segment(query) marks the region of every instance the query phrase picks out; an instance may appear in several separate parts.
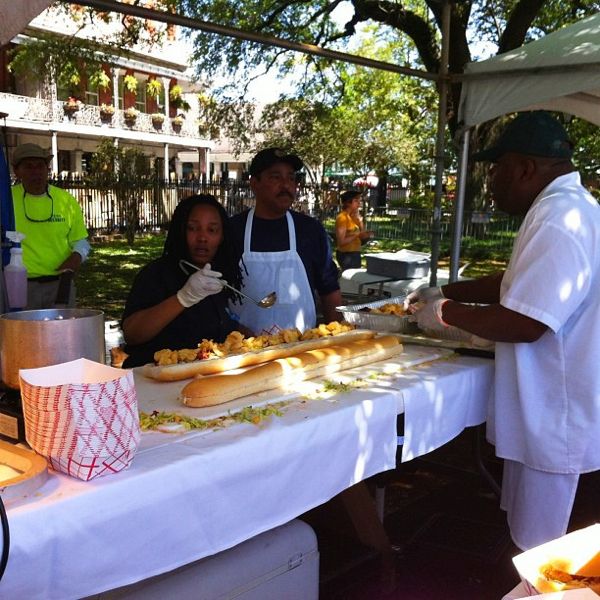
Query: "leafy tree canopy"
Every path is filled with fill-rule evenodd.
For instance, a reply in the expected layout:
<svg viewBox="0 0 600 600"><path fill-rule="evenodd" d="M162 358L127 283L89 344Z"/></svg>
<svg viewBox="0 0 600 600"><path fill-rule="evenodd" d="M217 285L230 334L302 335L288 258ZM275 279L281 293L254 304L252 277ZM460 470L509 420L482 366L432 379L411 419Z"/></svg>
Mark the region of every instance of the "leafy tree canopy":
<svg viewBox="0 0 600 600"><path fill-rule="evenodd" d="M442 3L438 0L410 0L404 1L380 0L179 0L179 10L189 16L249 31L258 32L300 42L345 50L362 25L374 24L400 39L408 40L415 51L405 58L407 66L420 67L431 73L439 72L440 54L440 29L442 18ZM513 49L528 41L600 10L600 3L584 0L489 0L475 1L459 0L451 5L449 52L450 72L460 73L467 62L477 58L477 42L492 43L500 53ZM321 58L307 57L300 59L293 53L277 48L206 33L194 33L195 47L194 60L199 73L228 73L236 83L234 88L222 92L237 93L260 70L275 69L283 75L304 65L306 76L300 80L299 93L303 92L312 80L328 67L328 62ZM450 122L454 127L460 88L454 85L449 102ZM343 5L351 5L353 14L347 22L339 23L335 11Z"/></svg>
<svg viewBox="0 0 600 600"><path fill-rule="evenodd" d="M285 98L267 107L260 124L260 131L266 144L292 148L305 157L314 157L314 168L325 170L338 164L350 168L357 174L366 175L369 170L374 170L384 178L392 167L407 173L416 167L421 156L427 154L427 143L435 134L435 113L429 109L436 103L435 87L429 82L409 77L402 77L390 72L359 68L350 64L339 64L322 74L328 79L307 86L307 95L299 98ZM361 54L391 60L395 54L403 54L402 44L396 40L380 39L375 29L372 36L365 39L359 48ZM330 84L337 84L341 93L321 94Z"/></svg>

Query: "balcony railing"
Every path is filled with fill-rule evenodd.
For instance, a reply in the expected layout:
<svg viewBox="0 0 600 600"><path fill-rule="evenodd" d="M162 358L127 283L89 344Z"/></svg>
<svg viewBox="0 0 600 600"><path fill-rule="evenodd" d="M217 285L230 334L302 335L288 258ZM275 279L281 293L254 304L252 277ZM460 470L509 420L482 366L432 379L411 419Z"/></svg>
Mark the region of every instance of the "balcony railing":
<svg viewBox="0 0 600 600"><path fill-rule="evenodd" d="M22 96L0 92L0 102L3 112L7 112L11 119L40 123L60 122L92 127L121 129L156 134L166 134L184 137L200 137L197 124L191 115L184 117L180 127L171 119L165 116L164 121L160 124L153 122L152 115L139 112L135 119L126 119L124 110L117 110L111 115L102 114L99 106L79 103L77 109L72 111L65 108L65 102Z"/></svg>

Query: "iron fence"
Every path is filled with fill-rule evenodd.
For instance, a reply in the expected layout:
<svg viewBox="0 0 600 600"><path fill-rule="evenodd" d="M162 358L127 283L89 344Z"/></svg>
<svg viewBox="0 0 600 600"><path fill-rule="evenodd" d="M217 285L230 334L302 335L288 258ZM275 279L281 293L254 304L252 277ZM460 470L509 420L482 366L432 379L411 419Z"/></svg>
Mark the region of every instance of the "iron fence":
<svg viewBox="0 0 600 600"><path fill-rule="evenodd" d="M224 207L228 214L234 214L253 205L254 201L248 181L217 181L191 180L165 181L157 179L139 188L138 217L137 229L139 233L163 230L167 228L176 205L181 199L193 194L205 193L214 195ZM366 227L375 232L375 238L380 241L400 242L417 249L427 249L431 243L431 210L406 206L368 208L365 218ZM462 245L465 254L474 257L478 255L505 254L509 251L521 219L494 212L465 212L462 231ZM83 179L59 179L52 183L68 190L81 204L90 235L111 234L124 231L127 224L124 211L117 200L116 190L99 190L92 187ZM299 186L298 199L294 207L319 219L331 235L335 235L335 217L340 207L330 201L336 192L307 184ZM444 212L441 221L441 234L442 252L448 248L452 237L453 217L451 212Z"/></svg>

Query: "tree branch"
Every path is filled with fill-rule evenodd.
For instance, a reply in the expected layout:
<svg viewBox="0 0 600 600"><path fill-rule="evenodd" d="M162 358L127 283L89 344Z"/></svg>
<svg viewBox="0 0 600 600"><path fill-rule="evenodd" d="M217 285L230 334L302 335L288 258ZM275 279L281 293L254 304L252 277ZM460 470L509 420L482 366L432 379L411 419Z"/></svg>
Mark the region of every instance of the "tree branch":
<svg viewBox="0 0 600 600"><path fill-rule="evenodd" d="M375 0L353 0L357 22L372 20L402 31L413 40L425 67L430 72L437 72L439 68L439 49L435 36L435 32L426 20L410 10L405 10L400 3L385 0L381 1Z"/></svg>
<svg viewBox="0 0 600 600"><path fill-rule="evenodd" d="M527 32L535 18L544 4L544 0L520 0L515 6L508 18L505 28L499 40L499 53L505 52L521 46L524 43Z"/></svg>

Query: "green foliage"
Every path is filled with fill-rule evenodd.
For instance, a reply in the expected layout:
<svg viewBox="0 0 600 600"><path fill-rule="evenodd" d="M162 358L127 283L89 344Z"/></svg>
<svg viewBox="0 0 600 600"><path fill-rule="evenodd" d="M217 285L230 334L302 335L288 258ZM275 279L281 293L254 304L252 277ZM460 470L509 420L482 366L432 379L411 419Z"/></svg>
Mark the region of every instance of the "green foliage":
<svg viewBox="0 0 600 600"><path fill-rule="evenodd" d="M179 84L175 84L170 88L169 93L170 105L174 107L185 111L189 111L191 107L188 102L184 99L183 94L183 89Z"/></svg>
<svg viewBox="0 0 600 600"><path fill-rule="evenodd" d="M599 198L600 178L600 129L595 125L582 119L574 118L565 124L570 138L574 144L574 161L581 174L582 179L594 194Z"/></svg>
<svg viewBox="0 0 600 600"><path fill-rule="evenodd" d="M89 79L89 82L92 88L96 88L102 90L108 90L111 84L111 80L107 73L102 69L100 69L92 73Z"/></svg>
<svg viewBox="0 0 600 600"><path fill-rule="evenodd" d="M100 190L108 197L114 194L126 224L126 236L128 244L133 245L139 221L139 205L143 198L143 190L148 187L152 179L153 174L147 157L136 147L123 148L115 146L111 140L105 138L99 145L96 151L92 156L89 179L91 184Z"/></svg>
<svg viewBox="0 0 600 600"><path fill-rule="evenodd" d="M127 296L132 285L134 277L142 267L161 255L164 242L164 236L159 236L136 237L134 248L126 240L116 240L92 244L93 250L88 260L82 266L77 280L78 306L96 309L104 311L106 320L120 320Z"/></svg>
<svg viewBox="0 0 600 600"><path fill-rule="evenodd" d="M197 94L199 117L198 121L199 135L212 139L222 136L230 138L234 153L251 148L251 144L255 142L257 131L255 120L255 106L241 99L224 99L205 92Z"/></svg>
<svg viewBox="0 0 600 600"><path fill-rule="evenodd" d="M406 49L394 62L434 73L439 72L442 13L443 3L436 0L408 0L404 3L385 0L350 0L344 4L353 6L353 14L348 22L341 24L334 13L341 3L313 0L180 0L180 10L186 15L228 26L343 51L354 51L353 43L356 33L362 31L365 25L376 25L378 35L401 41ZM450 71L460 73L467 62L477 58L478 42L486 42L503 51L518 47L528 40L600 10L600 1L552 0L545 2L522 0L489 1L485 0L451 2L449 57ZM198 74L229 75L235 89L242 95L244 87L259 71L270 70L286 74L303 69L294 96L302 97L310 86L325 79L328 86L333 82L323 75L332 62L313 56L299 56L279 48L202 32L193 34L195 47L193 58ZM449 106L450 130L455 131L461 85L453 85L450 91Z"/></svg>
<svg viewBox="0 0 600 600"><path fill-rule="evenodd" d="M171 101L171 102L175 102L181 99L182 97L183 91L181 85L177 84L175 84L170 88L169 93L169 97Z"/></svg>
<svg viewBox="0 0 600 600"><path fill-rule="evenodd" d="M110 59L99 45L74 37L67 38L51 33L39 34L38 39L32 39L17 47L12 53L9 68L17 75L29 78L34 77L43 82L46 76L56 81L59 87L68 90L69 95L79 97L83 91L81 85L84 78L92 79L102 68L102 64Z"/></svg>
<svg viewBox="0 0 600 600"><path fill-rule="evenodd" d="M344 64L334 64L325 73L330 84L314 84L304 97L296 98L284 98L266 108L261 119L259 134L264 138L264 145L275 145L295 149L315 171L334 170L335 166L351 169L355 176L364 175L373 170L383 179L393 170L407 174L417 172L421 158L426 152L426 144L435 134L436 90L431 84L411 78L402 78L392 73ZM385 61L396 60L408 50L399 41L379 38L372 27L369 32L373 34L357 48L361 55ZM343 94L337 95L335 91L336 82L343 84Z"/></svg>
<svg viewBox="0 0 600 600"><path fill-rule="evenodd" d="M146 84L146 91L148 96L154 99L158 99L162 92L163 88L162 84L159 80L155 79L149 79Z"/></svg>
<svg viewBox="0 0 600 600"><path fill-rule="evenodd" d="M127 90L129 92L137 96L138 79L137 81L136 77L130 74L124 75L123 82L124 86Z"/></svg>
<svg viewBox="0 0 600 600"><path fill-rule="evenodd" d="M204 93L197 93L199 119L198 117L198 131L200 136L210 139L217 139L221 134L221 129L219 124L222 119L222 113L219 108L217 101L210 94ZM232 135L233 138L239 140L239 135Z"/></svg>

